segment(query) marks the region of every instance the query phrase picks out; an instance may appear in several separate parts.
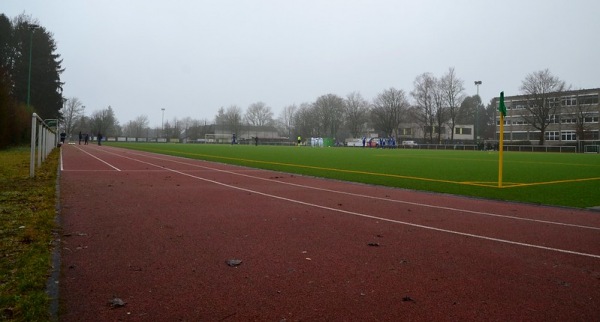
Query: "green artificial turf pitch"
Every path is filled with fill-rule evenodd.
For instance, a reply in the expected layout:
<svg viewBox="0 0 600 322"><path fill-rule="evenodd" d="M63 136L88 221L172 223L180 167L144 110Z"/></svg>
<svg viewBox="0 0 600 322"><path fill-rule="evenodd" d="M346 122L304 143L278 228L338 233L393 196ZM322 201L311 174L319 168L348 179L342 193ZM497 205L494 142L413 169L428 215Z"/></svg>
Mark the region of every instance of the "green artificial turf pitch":
<svg viewBox="0 0 600 322"><path fill-rule="evenodd" d="M600 206L600 154L516 152L504 152L501 187L499 181L499 153L495 151L466 151L444 150L354 148L315 148L303 146L297 147L197 144L124 143L110 143L111 145L158 153L293 173L400 188L437 192L493 199L582 208Z"/></svg>

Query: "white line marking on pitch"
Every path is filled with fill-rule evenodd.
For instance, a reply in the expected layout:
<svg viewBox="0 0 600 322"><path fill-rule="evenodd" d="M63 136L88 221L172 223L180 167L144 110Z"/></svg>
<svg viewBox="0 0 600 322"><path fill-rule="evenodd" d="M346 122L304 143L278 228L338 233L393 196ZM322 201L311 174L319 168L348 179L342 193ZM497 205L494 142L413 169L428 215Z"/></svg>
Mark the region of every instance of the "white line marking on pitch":
<svg viewBox="0 0 600 322"><path fill-rule="evenodd" d="M240 187L238 187L213 180L200 177L176 170L161 166L148 162L127 157L120 155L121 157L167 170L185 176L237 190L253 193L267 197L307 206L351 215L360 217L373 219L415 227L430 230L452 234L508 244L540 249L562 253L577 255L600 259L600 255L579 252L555 248L531 244L484 236L445 229L417 224L391 219L374 216L361 213L323 206L306 202L278 196Z"/></svg>

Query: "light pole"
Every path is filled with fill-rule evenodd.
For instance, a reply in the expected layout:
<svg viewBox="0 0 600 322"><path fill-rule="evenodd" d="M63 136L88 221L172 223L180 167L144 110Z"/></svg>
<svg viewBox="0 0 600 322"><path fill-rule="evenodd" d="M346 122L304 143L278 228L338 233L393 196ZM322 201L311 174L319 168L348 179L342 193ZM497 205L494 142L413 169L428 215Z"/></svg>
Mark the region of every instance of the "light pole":
<svg viewBox="0 0 600 322"><path fill-rule="evenodd" d="M35 24L30 24L29 23L28 28L30 32L30 36L29 65L28 77L27 94L27 107L30 108L30 99L31 79L32 59L33 35L34 31L39 28L39 26Z"/></svg>
<svg viewBox="0 0 600 322"><path fill-rule="evenodd" d="M476 105L475 126L474 124L475 130L475 140L477 146L478 144L478 110L479 104ZM477 91L477 96L479 100L481 100L479 96L479 85L483 84L482 83L482 81L475 81L474 84L476 85Z"/></svg>
<svg viewBox="0 0 600 322"><path fill-rule="evenodd" d="M81 117L80 132L81 130L85 131L85 110L86 106L84 105L82 105L82 113Z"/></svg>
<svg viewBox="0 0 600 322"><path fill-rule="evenodd" d="M164 114L165 108L161 108L162 112L162 116L161 129L161 136L165 135L164 134Z"/></svg>

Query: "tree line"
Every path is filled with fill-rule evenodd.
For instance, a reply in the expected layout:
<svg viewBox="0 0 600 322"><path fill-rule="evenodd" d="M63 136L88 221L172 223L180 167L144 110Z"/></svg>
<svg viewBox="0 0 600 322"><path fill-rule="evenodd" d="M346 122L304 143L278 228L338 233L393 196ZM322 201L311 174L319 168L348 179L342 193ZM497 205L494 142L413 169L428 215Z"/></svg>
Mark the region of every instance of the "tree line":
<svg viewBox="0 0 600 322"><path fill-rule="evenodd" d="M62 60L56 52L56 44L51 33L36 20L24 14L18 16L11 20L5 14L0 14L0 148L27 143L30 137L31 115L35 111L42 119L57 119L61 117L59 112L63 105L61 74L64 70L61 65Z"/></svg>
<svg viewBox="0 0 600 322"><path fill-rule="evenodd" d="M455 125L474 125L474 131L481 139L494 139L496 135L496 119L497 101L493 98L485 107L478 95L465 96L464 81L458 77L454 68L450 68L440 78L428 72L415 76L412 90L408 93L401 89L391 88L384 90L368 101L358 92L352 92L343 97L332 93L319 96L314 102L284 106L276 118L272 108L263 102L252 103L245 110L236 104L220 108L213 120L199 120L188 117L181 119L174 118L165 122L159 127L150 128L147 116L141 115L121 126L110 107L93 113L90 117L84 116L82 106L77 98L68 98L63 114L68 133L79 131L99 131L110 136L160 138L201 139L216 132L241 133L244 126L276 128L280 136L292 139L296 137L330 137L342 141L346 138L359 138L369 133L383 137L408 138L416 139L424 143L438 143L442 141L442 134L446 129L452 142ZM549 115L557 112L557 104L545 104L568 89L566 83L546 70L529 73L522 82L520 89L531 104L526 107L529 113L524 116L530 125L544 133L550 119ZM419 127L423 133L421 137L403 132L404 127Z"/></svg>
<svg viewBox="0 0 600 322"><path fill-rule="evenodd" d="M366 99L358 92L352 92L343 97L332 93L319 96L315 101L284 106L276 118L272 108L263 102L252 103L245 110L236 104L220 108L213 120L197 120L190 118L168 120L158 128L149 128L147 116L141 115L121 126L116 122L110 126L112 136L184 138L195 140L224 129L232 133L240 133L243 127L270 127L276 129L280 136L292 139L298 136L305 137L330 137L341 141L350 137L358 138L373 132L382 137L407 137L401 131L403 126L417 126L426 130L424 137L416 138L428 142L440 142L442 133L439 128L449 127L452 134L456 124L475 124L481 137L494 138L495 126L495 107L490 103L486 108L478 95L470 96L465 95L464 81L457 76L454 68L449 68L447 72L439 78L430 73L424 73L415 78L413 90L408 93L401 89L391 88L384 90L371 100ZM77 118L81 122L86 122L86 118L82 116ZM76 97L67 101L77 101Z"/></svg>

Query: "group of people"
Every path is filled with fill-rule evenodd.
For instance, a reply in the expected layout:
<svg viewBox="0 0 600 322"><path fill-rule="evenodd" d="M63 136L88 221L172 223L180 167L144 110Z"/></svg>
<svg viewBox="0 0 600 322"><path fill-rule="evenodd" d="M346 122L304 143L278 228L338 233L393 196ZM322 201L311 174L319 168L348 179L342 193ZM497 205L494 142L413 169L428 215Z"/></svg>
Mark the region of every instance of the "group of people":
<svg viewBox="0 0 600 322"><path fill-rule="evenodd" d="M84 145L87 145L89 140L89 134L85 133L87 134L81 134L83 133L79 132L79 145L81 145L82 140L84 141Z"/></svg>
<svg viewBox="0 0 600 322"><path fill-rule="evenodd" d="M80 131L79 133L79 144L81 145L82 140L84 141L84 145L87 145L89 141L90 136L87 133L83 134ZM98 145L103 145L101 144L103 137L101 133L100 133L97 134L97 139Z"/></svg>
<svg viewBox="0 0 600 322"><path fill-rule="evenodd" d="M376 146L380 148L396 148L397 143L395 139L396 138L391 137L387 138L378 138L376 142L375 140L377 139L373 138L369 139L367 143L367 137L363 137L362 139L362 143L363 147L367 146L369 147Z"/></svg>
<svg viewBox="0 0 600 322"><path fill-rule="evenodd" d="M324 141L322 137L311 137L311 146L314 147L323 147L324 145Z"/></svg>
<svg viewBox="0 0 600 322"><path fill-rule="evenodd" d="M234 132L232 135L231 143L232 145L237 144L238 144L237 137L237 136ZM257 135L256 137L253 137L253 139L255 143L256 146L258 146L259 139Z"/></svg>

